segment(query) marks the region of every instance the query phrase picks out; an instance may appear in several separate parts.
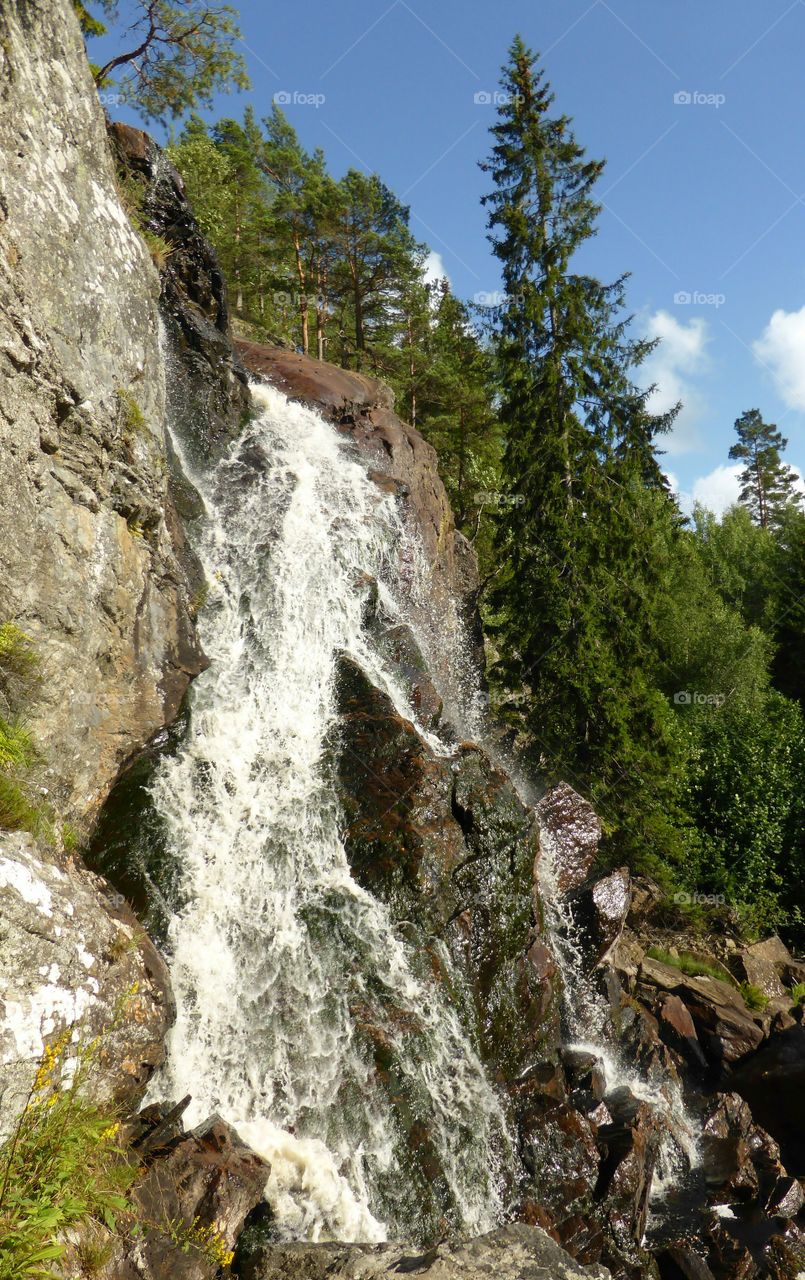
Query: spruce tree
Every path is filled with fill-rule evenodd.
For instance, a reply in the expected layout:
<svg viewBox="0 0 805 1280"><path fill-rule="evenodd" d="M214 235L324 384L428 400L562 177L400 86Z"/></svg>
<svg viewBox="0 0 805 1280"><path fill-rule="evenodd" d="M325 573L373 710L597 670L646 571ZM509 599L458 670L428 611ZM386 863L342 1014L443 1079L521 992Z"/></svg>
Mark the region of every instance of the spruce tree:
<svg viewBox="0 0 805 1280"><path fill-rule="evenodd" d="M654 344L629 338L623 308L625 276L610 286L574 270L576 253L595 233L599 208L592 194L604 164L587 158L575 139L568 117L551 114L554 98L535 57L517 37L502 79L505 101L493 130L494 146L485 168L495 183L488 197L490 239L501 266L505 294L496 341L501 391L500 415L507 441L502 471L509 498L498 541L504 569L494 600L499 649L498 679L510 692L507 709L525 731L542 768L592 792L612 828L631 829L631 843L645 841L666 825L675 741L668 703L651 685L653 595L657 576L651 557L658 526L673 517L654 446L655 436L669 427L675 415L653 416L648 409L649 392L634 385L635 370Z"/></svg>
<svg viewBox="0 0 805 1280"><path fill-rule="evenodd" d="M799 501L795 486L796 478L794 470L782 461L781 454L787 447L788 442L774 424L765 423L758 409L752 409L743 414L734 424L739 440L730 450L728 458L746 463L740 478L741 484L740 501L746 505L759 525L764 529L774 527L779 524L787 507Z"/></svg>

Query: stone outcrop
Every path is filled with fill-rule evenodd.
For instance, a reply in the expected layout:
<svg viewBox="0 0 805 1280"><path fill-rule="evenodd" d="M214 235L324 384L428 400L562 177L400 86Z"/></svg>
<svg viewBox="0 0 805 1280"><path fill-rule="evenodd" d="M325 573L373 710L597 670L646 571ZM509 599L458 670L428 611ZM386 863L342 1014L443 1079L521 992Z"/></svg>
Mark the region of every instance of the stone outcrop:
<svg viewBox="0 0 805 1280"><path fill-rule="evenodd" d="M44 1046L75 1025L75 1050L68 1046L67 1059L97 1035L101 1045L90 1083L98 1098L132 1108L140 1102L152 1071L164 1059L164 1038L174 1014L166 965L119 896L108 893L99 877L68 863L60 867L42 860L29 836L2 834L0 842L0 1132L7 1133L26 1098Z"/></svg>
<svg viewBox="0 0 805 1280"><path fill-rule="evenodd" d="M363 1246L359 1245L310 1245L262 1246L242 1262L240 1272L242 1280L325 1280L336 1277L341 1280L394 1280L404 1274L424 1277L428 1280L486 1280L493 1276L498 1280L608 1280L610 1273L601 1266L582 1266L575 1262L540 1228L520 1223L504 1227L488 1235L463 1243L445 1243L428 1250L400 1245Z"/></svg>
<svg viewBox="0 0 805 1280"><path fill-rule="evenodd" d="M55 806L83 826L91 822L120 766L175 715L189 681L204 665L192 622L192 586L169 479L163 361L159 343L159 276L120 201L104 123L72 5L45 0L9 0L0 11L0 405L0 620L12 619L32 637L41 656L43 677L28 719L47 761L44 783Z"/></svg>
<svg viewBox="0 0 805 1280"><path fill-rule="evenodd" d="M69 1251L60 1264L61 1275L86 1275L83 1264L88 1255L102 1260L91 1267L95 1280L215 1280L239 1237L247 1215L261 1201L270 1167L241 1142L236 1132L217 1116L188 1133L182 1131L180 1119L175 1125L158 1125L155 1134L157 1145L148 1145L150 1123L160 1119L158 1106L143 1112L144 1123L130 1125L134 1139L132 1154L141 1161L141 1176L131 1194L142 1227L135 1237L125 1230L112 1232L99 1223L84 1224L71 1234Z"/></svg>
<svg viewBox="0 0 805 1280"><path fill-rule="evenodd" d="M160 312L166 329L167 395L171 425L194 460L215 457L238 432L251 408L246 373L232 344L226 282L213 249L200 230L186 197L183 179L162 150L144 131L117 122L108 129L119 177L132 207L132 215L151 237L157 237L162 255Z"/></svg>

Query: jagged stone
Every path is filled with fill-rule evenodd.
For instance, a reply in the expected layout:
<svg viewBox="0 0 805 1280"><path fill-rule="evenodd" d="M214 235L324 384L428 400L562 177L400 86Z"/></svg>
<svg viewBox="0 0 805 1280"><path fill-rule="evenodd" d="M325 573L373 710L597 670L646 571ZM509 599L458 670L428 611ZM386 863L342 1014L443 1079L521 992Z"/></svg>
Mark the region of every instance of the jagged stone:
<svg viewBox="0 0 805 1280"><path fill-rule="evenodd" d="M699 1041L709 1061L716 1067L736 1062L759 1047L765 1035L747 1007L739 991L727 983L711 977L691 977L672 967L646 957L641 966L641 978L661 989L675 993L683 1000L694 1021Z"/></svg>
<svg viewBox="0 0 805 1280"><path fill-rule="evenodd" d="M237 434L251 405L246 372L233 348L226 284L215 252L201 232L186 197L183 179L157 144L145 132L120 122L109 126L109 135L121 179L140 200L137 216L152 235L160 237L169 248L161 269L161 312L167 331L170 364L167 391L172 425L195 458L213 458Z"/></svg>
<svg viewBox="0 0 805 1280"><path fill-rule="evenodd" d="M628 869L621 868L571 894L571 907L574 918L587 939L596 959L600 961L606 958L620 936L628 913L630 901L630 878Z"/></svg>
<svg viewBox="0 0 805 1280"><path fill-rule="evenodd" d="M546 794L537 807L542 843L550 846L550 857L554 871L557 891L561 896L581 887L587 878L597 855L602 831L600 820L591 805L565 783L560 783ZM542 856L548 856L546 849Z"/></svg>
<svg viewBox="0 0 805 1280"><path fill-rule="evenodd" d="M575 1261L539 1227L519 1223L509 1225L480 1238L462 1243L443 1243L429 1250L403 1245L263 1245L241 1263L241 1280L328 1280L332 1276L344 1280L390 1280L404 1274L426 1277L430 1280L520 1280L609 1280L610 1272L601 1266L582 1266Z"/></svg>

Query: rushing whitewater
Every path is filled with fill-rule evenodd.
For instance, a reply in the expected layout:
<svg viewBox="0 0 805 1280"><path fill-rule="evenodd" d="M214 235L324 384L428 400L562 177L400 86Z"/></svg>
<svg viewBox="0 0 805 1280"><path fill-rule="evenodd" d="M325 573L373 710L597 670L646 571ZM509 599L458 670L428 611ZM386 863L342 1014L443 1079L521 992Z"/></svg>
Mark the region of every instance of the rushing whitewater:
<svg viewBox="0 0 805 1280"><path fill-rule="evenodd" d="M178 754L163 761L151 790L166 827L171 856L180 870L180 906L171 923L168 944L178 1016L152 1097L192 1096L192 1122L218 1111L272 1164L267 1193L280 1232L289 1237L375 1240L422 1233L403 1137L355 1011L368 1007L393 1056L396 1095L408 1108L426 1105L422 1119L444 1175L440 1209L452 1226L474 1234L493 1228L503 1212L497 1174L508 1143L502 1107L456 1014L416 965L383 906L354 882L345 854L331 774L337 727L335 678L340 654L355 658L409 720L416 715L364 637L363 620L370 584L376 580L386 614L405 614L396 568L404 533L394 499L376 486L333 427L272 389L254 388L260 417L209 477L193 476L207 509L199 548L211 591L200 625L211 668L192 687L190 726Z"/></svg>

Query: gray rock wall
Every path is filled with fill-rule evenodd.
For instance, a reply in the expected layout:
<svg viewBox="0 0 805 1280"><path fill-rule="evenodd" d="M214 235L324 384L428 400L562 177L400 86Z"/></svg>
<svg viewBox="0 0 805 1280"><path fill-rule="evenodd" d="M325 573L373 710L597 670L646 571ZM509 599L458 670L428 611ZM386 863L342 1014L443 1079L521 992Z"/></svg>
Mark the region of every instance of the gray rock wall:
<svg viewBox="0 0 805 1280"><path fill-rule="evenodd" d="M4 0L0 16L0 621L13 620L33 638L42 659L42 681L30 710L31 727L46 759L43 782L56 809L83 826L93 818L121 764L173 718L190 679L204 662L195 638L181 537L170 498L165 433L165 382L160 344L158 275L119 198L101 110L88 68L78 25L68 0Z"/></svg>

